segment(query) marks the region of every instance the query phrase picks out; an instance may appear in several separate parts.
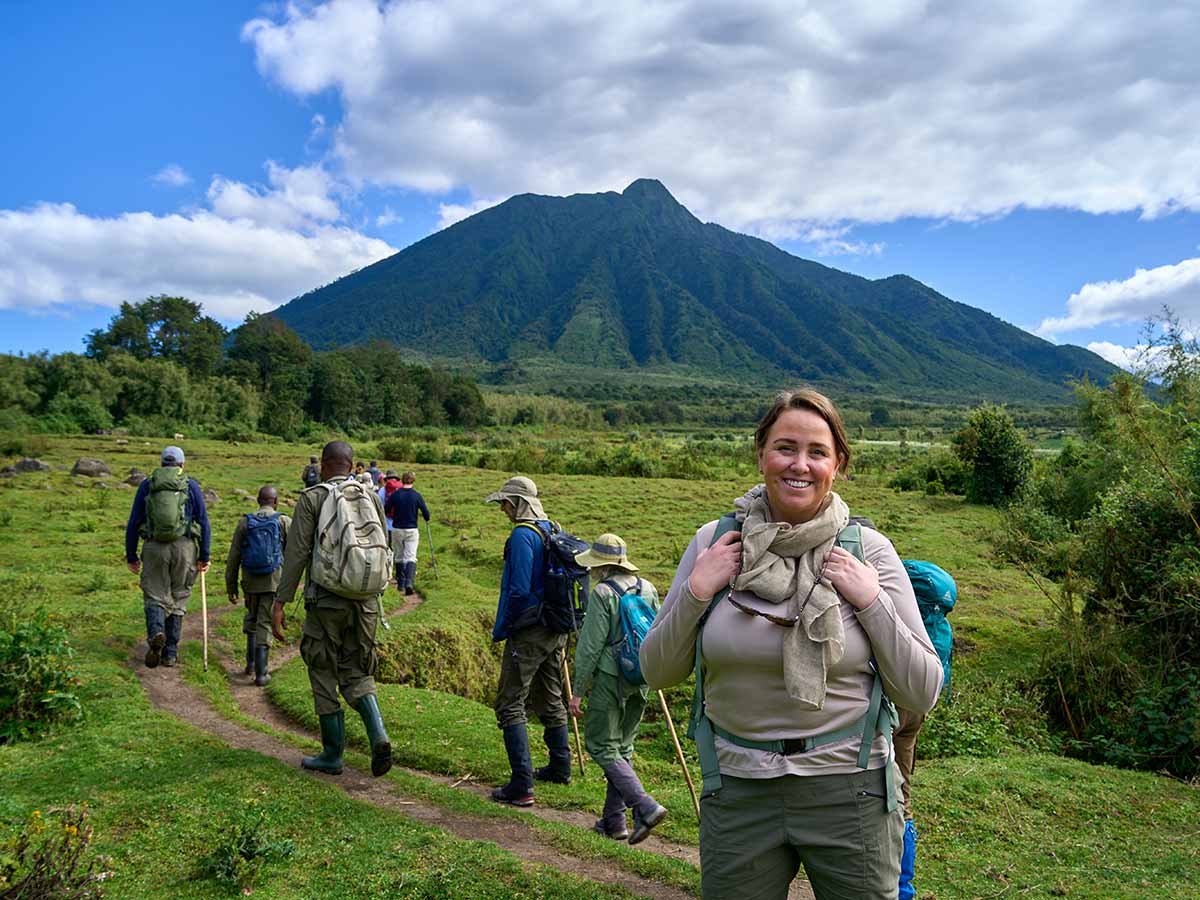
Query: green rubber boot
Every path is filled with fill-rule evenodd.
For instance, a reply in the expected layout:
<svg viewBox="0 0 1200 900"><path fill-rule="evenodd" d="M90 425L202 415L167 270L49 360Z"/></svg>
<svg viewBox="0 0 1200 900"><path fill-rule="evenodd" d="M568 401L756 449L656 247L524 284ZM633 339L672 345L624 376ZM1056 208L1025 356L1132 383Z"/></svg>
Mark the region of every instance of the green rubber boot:
<svg viewBox="0 0 1200 900"><path fill-rule="evenodd" d="M362 717L371 746L371 769L373 776L380 777L392 767L392 755L390 742L385 729L375 694L366 694L355 704L355 708Z"/></svg>
<svg viewBox="0 0 1200 900"><path fill-rule="evenodd" d="M314 757L302 757L302 768L328 773L332 775L341 775L343 768L342 756L345 744L344 710L339 709L335 714L319 715L321 735L323 747L322 753Z"/></svg>

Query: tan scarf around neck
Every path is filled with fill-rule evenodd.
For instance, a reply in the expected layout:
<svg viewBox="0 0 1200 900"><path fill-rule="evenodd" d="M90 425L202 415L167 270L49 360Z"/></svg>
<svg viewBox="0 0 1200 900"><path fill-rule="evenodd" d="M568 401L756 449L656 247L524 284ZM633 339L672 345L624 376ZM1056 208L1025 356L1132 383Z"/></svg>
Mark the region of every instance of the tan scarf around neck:
<svg viewBox="0 0 1200 900"><path fill-rule="evenodd" d="M765 486L760 484L734 503L742 526L742 569L731 584L735 590L750 592L762 600L783 605L794 598L793 610L798 610L808 595L799 623L784 636L783 655L785 686L789 696L807 708L821 709L825 700L827 672L844 655L845 641L838 596L830 584L819 577L822 561L849 520L848 507L836 492L831 492L819 512L812 520L796 525L772 521Z"/></svg>

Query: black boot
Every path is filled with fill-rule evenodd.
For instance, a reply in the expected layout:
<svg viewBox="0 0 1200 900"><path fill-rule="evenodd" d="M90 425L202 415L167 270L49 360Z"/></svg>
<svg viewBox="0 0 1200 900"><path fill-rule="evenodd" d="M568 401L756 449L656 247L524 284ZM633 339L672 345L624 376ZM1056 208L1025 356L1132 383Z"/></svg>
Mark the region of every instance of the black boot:
<svg viewBox="0 0 1200 900"><path fill-rule="evenodd" d="M373 776L380 777L392 767L392 757L390 741L385 730L375 694L366 694L355 704L355 708L362 717L371 747L371 768Z"/></svg>
<svg viewBox="0 0 1200 900"><path fill-rule="evenodd" d="M521 807L528 807L533 805L532 765L528 746L527 729L525 723L504 726L503 733L505 746L511 769L511 778L507 784L492 791L491 798L495 801Z"/></svg>
<svg viewBox="0 0 1200 900"><path fill-rule="evenodd" d="M148 648L144 661L147 668L154 668L159 665L166 640L165 629L165 615L163 609L158 606L146 606L144 610L146 619Z"/></svg>
<svg viewBox="0 0 1200 900"><path fill-rule="evenodd" d="M246 662L244 670L244 674L248 675L255 674L256 656L256 638L254 634L248 634L246 637Z"/></svg>
<svg viewBox="0 0 1200 900"><path fill-rule="evenodd" d="M255 646L254 674L255 676L255 685L261 687L267 685L271 679L268 669L269 646L265 644ZM248 639L253 642L253 636Z"/></svg>
<svg viewBox="0 0 1200 900"><path fill-rule="evenodd" d="M405 564L401 562L395 562L394 565L396 584L398 591L402 591L404 586L404 580Z"/></svg>
<svg viewBox="0 0 1200 900"><path fill-rule="evenodd" d="M415 592L414 585L416 562L408 562L404 564L404 582L405 580L404 592L406 596L412 596Z"/></svg>
<svg viewBox="0 0 1200 900"><path fill-rule="evenodd" d="M336 713L320 715L319 718L323 750L317 757L302 757L302 768L323 772L333 775L341 774L343 767L342 756L345 742L344 731L344 710L339 709Z"/></svg>
<svg viewBox="0 0 1200 900"><path fill-rule="evenodd" d="M544 741L549 752L550 765L535 769L533 775L536 780L564 784L570 784L571 778L571 758L569 745L568 726L564 725L544 729Z"/></svg>

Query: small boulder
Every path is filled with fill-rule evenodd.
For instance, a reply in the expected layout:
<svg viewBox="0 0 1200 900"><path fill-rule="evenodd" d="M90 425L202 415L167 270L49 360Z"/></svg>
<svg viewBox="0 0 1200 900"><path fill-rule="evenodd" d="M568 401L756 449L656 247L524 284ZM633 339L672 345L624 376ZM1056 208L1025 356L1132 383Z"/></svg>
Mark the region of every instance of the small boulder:
<svg viewBox="0 0 1200 900"><path fill-rule="evenodd" d="M120 438L115 441L115 445L122 446L128 445L129 441L123 438Z"/></svg>
<svg viewBox="0 0 1200 900"><path fill-rule="evenodd" d="M218 504L220 501L219 495L211 488L205 488L202 493L206 506L212 506Z"/></svg>
<svg viewBox="0 0 1200 900"><path fill-rule="evenodd" d="M0 477L7 478L13 478L18 474L15 468L11 466L7 466L0 470Z"/></svg>
<svg viewBox="0 0 1200 900"><path fill-rule="evenodd" d="M110 485L105 481L100 480L92 483L93 488L109 489Z"/></svg>
<svg viewBox="0 0 1200 900"><path fill-rule="evenodd" d="M131 490L132 486L126 482L116 482L115 487L119 490Z"/></svg>
<svg viewBox="0 0 1200 900"><path fill-rule="evenodd" d="M128 477L124 480L124 484L131 486L136 486L146 479L147 475L135 467L130 469Z"/></svg>
<svg viewBox="0 0 1200 900"><path fill-rule="evenodd" d="M71 470L71 475L81 475L89 477L98 477L112 474L107 464L101 460L87 457L79 457Z"/></svg>
<svg viewBox="0 0 1200 900"><path fill-rule="evenodd" d="M40 471L48 471L52 467L40 460L31 458L23 458L14 465L15 472L24 473Z"/></svg>

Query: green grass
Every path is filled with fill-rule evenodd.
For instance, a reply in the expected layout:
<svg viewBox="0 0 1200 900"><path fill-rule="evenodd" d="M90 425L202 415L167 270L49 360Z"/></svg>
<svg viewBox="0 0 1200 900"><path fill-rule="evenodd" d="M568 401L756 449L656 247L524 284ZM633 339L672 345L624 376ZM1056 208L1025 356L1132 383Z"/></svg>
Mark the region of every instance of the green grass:
<svg viewBox="0 0 1200 900"><path fill-rule="evenodd" d="M85 719L38 742L0 747L0 822L12 828L31 810L86 800L95 818L97 850L113 857L109 897L225 896L215 882L190 879L221 825L250 799L266 805L276 833L297 841L297 855L267 869L256 895L265 897L374 896L595 896L598 888L537 870L523 870L505 852L464 842L354 801L285 765L227 747L151 707L126 661L143 628L137 579L123 567L123 528L133 491L76 486L64 470L0 480L0 600L28 605L45 604L65 619L77 652ZM1056 756L1028 681L1041 656L1055 648L1048 601L1027 578L993 559L988 538L999 525L996 514L953 498L893 493L873 474L839 486L854 512L871 516L905 557L936 560L959 580L960 602L952 617L958 640L954 703L935 710L921 744L939 752L975 752L920 761L914 799L921 833L918 885L926 898L1000 897L1175 898L1190 895L1200 874L1200 790L1163 777L1094 766ZM410 464L432 511L439 572L433 575L424 528L417 584L428 600L386 632L389 673L404 684L382 684L379 696L399 760L417 768L499 784L506 774L504 752L489 704L495 683L495 649L488 639L508 522L482 499L510 473ZM548 513L585 539L612 530L626 538L633 559L664 595L680 553L698 526L726 510L748 484L732 480L706 482L544 475L537 477ZM232 493L272 482L294 498L310 447L188 441L188 472L222 496L210 510L214 533L209 605L225 604L222 565L237 515L254 507ZM672 810L661 834L689 844L697 841L694 817L657 704L651 703L635 759L649 789ZM574 855L610 856L622 866L695 891L694 868L634 851L564 825L537 823L548 839ZM105 458L119 480L131 465L148 471L163 441L50 438L46 461L68 467L79 454ZM399 772L389 776L408 794L477 815L518 815L468 794ZM568 786L538 785L539 805L598 812L604 794L599 772L590 765L588 777ZM279 672L268 691L299 722L315 727L305 673L298 659ZM184 671L224 715L242 723L221 672ZM218 634L240 656L240 610L224 616ZM667 695L681 729L691 690L681 685ZM361 741L361 724L349 717L351 741ZM531 743L537 761L544 753L535 726Z"/></svg>

